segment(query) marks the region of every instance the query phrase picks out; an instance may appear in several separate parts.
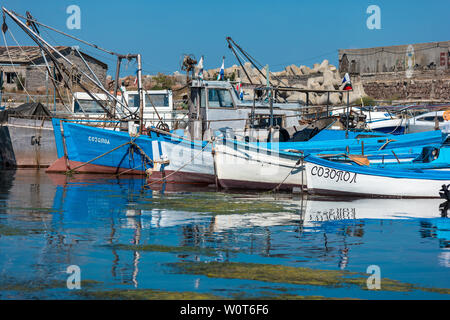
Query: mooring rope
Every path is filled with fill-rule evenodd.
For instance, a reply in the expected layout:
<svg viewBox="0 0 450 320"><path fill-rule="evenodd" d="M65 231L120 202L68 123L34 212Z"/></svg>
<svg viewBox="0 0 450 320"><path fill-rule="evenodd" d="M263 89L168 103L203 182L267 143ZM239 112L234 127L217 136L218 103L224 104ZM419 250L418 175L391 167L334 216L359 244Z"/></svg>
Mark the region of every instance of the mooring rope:
<svg viewBox="0 0 450 320"><path fill-rule="evenodd" d="M76 167L72 169L66 171L65 174L68 175L73 174L75 171L76 170L94 161L112 152L126 145L134 143L134 141L137 137L134 138L134 139L123 144L117 147L113 148L113 149L98 156Z"/></svg>
<svg viewBox="0 0 450 320"><path fill-rule="evenodd" d="M12 59L10 53L9 49L4 32L2 32L2 34L5 45L6 50L13 69L15 74L16 74L16 78L19 82L23 89L33 102L36 103L36 102L34 99L25 88L25 84L21 82L19 75L21 76L17 71L15 67Z"/></svg>
<svg viewBox="0 0 450 320"><path fill-rule="evenodd" d="M267 192L265 193L272 193L278 190L284 183L291 175L294 170L295 169L299 166L298 165L302 164L304 158L302 155L298 160L294 166L288 174L283 180L281 183L280 183L274 188ZM302 174L302 190L303 188L303 172ZM304 170L304 168L300 168L303 170Z"/></svg>
<svg viewBox="0 0 450 320"><path fill-rule="evenodd" d="M171 176L177 173L181 170L188 165L193 162L193 160L203 153L207 146L211 143L212 143L212 140L209 140L205 146L193 157L192 157L190 161L186 163L173 172L166 176L160 179L158 179L147 184L147 186L160 182L165 180Z"/></svg>

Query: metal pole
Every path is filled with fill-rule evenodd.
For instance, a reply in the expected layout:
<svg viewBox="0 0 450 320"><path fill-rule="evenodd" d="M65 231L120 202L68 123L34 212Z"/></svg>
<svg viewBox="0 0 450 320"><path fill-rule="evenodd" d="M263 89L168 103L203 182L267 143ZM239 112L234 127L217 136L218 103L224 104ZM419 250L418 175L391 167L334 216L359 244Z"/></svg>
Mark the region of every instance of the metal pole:
<svg viewBox="0 0 450 320"><path fill-rule="evenodd" d="M53 96L54 112L56 112L56 96L57 84L55 81L55 84ZM53 79L56 79L56 73L55 66L53 66Z"/></svg>
<svg viewBox="0 0 450 320"><path fill-rule="evenodd" d="M327 117L329 117L329 111L330 97L330 92L327 92Z"/></svg>
<svg viewBox="0 0 450 320"><path fill-rule="evenodd" d="M266 80L267 92L269 101L270 111L270 119L269 126L271 130L273 126L273 94L272 89L270 86L270 80L269 65L266 65Z"/></svg>
<svg viewBox="0 0 450 320"><path fill-rule="evenodd" d="M349 97L349 93L350 93L348 90L347 97L347 109L346 126L346 140L348 137L349 121L350 114Z"/></svg>
<svg viewBox="0 0 450 320"><path fill-rule="evenodd" d="M119 85L119 79L120 69L122 57L119 56L117 59L116 72L115 79L115 83L114 96L117 97ZM115 99L114 103L114 107L112 111L113 117L114 119L116 115L116 112L117 102ZM122 96L123 98L123 94L122 92Z"/></svg>
<svg viewBox="0 0 450 320"><path fill-rule="evenodd" d="M1 106L3 95L3 73L4 75L3 71L0 70L0 108Z"/></svg>
<svg viewBox="0 0 450 320"><path fill-rule="evenodd" d="M25 24L21 21L12 13L6 9L7 8L2 7L3 11L7 13L38 45L38 46L45 50L55 63L56 58L50 53L49 49L53 50L59 56L72 67L80 71L83 75L108 96L115 100L121 104L123 104L117 100L117 97L113 97L111 93L102 86L100 85L93 79L87 74L81 70L72 62L65 57L62 53L57 50L46 41L39 35L32 30ZM92 98L110 115L109 110L106 110L102 104L94 97ZM138 55L126 55L125 57L133 58ZM60 65L66 69L63 63ZM61 70L58 70L62 74Z"/></svg>
<svg viewBox="0 0 450 320"><path fill-rule="evenodd" d="M138 67L137 74L139 98L140 99L139 103L140 113L140 134L142 134L144 127L144 123L143 119L144 113L144 92L142 86L142 66L141 55L137 53L137 59Z"/></svg>
<svg viewBox="0 0 450 320"><path fill-rule="evenodd" d="M48 72L46 72L46 108L48 108L49 100L48 94L49 92L49 88L48 84L49 76Z"/></svg>

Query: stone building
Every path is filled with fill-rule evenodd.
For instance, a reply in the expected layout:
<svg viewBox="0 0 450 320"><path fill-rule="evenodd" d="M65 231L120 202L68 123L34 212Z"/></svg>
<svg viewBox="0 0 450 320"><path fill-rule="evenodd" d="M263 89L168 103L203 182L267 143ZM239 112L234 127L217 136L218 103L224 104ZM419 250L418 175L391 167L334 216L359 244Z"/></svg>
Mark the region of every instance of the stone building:
<svg viewBox="0 0 450 320"><path fill-rule="evenodd" d="M0 69L3 74L3 86L6 91L20 90L23 84L28 92L32 92L41 90L47 86L46 65L43 57L40 48L36 46L9 46L8 50L3 45L0 49ZM57 46L56 49L69 60L75 64L78 69L93 77L83 61L83 58L104 86L106 82L107 64L87 54L80 51L80 55L76 50L71 47L65 46ZM58 59L58 61L63 63L71 71L72 82L83 80L83 75L72 68L59 55L54 54ZM53 64L50 59L46 58L53 73ZM58 81L62 80L60 75L54 76ZM51 79L48 79L48 87L52 86Z"/></svg>
<svg viewBox="0 0 450 320"><path fill-rule="evenodd" d="M450 41L438 42L360 49L351 49L339 50L339 70L341 74L349 73L352 79L362 84L365 94L379 100L394 100L417 101L444 102L450 101Z"/></svg>
<svg viewBox="0 0 450 320"><path fill-rule="evenodd" d="M343 49L339 50L339 69L341 73L360 74L358 75L389 72L402 72L411 69L415 71L422 71L435 70L450 71L450 40L444 42L424 43L418 44L394 46L359 49Z"/></svg>

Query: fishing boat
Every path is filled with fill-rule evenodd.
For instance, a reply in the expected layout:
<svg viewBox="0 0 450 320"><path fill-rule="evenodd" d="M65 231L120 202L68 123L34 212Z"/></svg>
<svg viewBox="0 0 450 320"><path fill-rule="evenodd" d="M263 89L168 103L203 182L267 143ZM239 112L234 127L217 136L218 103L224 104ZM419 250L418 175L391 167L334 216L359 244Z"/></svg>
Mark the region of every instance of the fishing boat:
<svg viewBox="0 0 450 320"><path fill-rule="evenodd" d="M219 81L200 81L194 80L191 86L190 122L188 128L176 135L147 126L145 117L137 128L134 121L124 122L128 127L122 131L94 128L86 123L76 123L72 120L54 119L53 124L58 154L58 160L48 168L47 172L63 172L76 168L81 172L100 173L123 172L141 174L151 167L153 171L152 178L159 175L152 163L161 161L159 156L164 154L169 158L171 163L160 167L173 178L181 181L186 178L186 182L196 182L214 181L213 161L211 154L211 145L206 146L217 131L225 134L227 138L254 141L283 141L291 138L285 127L291 127L298 131L308 127L308 125L299 126L301 117L299 104L270 104L260 102L252 104L238 99L234 88L229 82ZM202 149L202 154L191 158ZM159 150L157 153L154 146L158 146ZM274 123L267 122L271 118ZM152 130L159 134L151 134ZM145 154L145 160L141 157ZM171 171L177 171L173 175Z"/></svg>
<svg viewBox="0 0 450 320"><path fill-rule="evenodd" d="M360 164L379 163L393 163L413 161L421 154L425 144L439 148L444 138L439 131L398 136L396 140L386 143L391 140L374 138L321 141L313 141L297 143L270 143L248 144L237 141L222 140L214 145L214 154L215 172L220 186L227 189L242 189L248 188L264 190L270 190L274 188L281 190L292 190L296 188L302 188L306 185L307 177L303 170L303 165L301 159L303 153L314 154L322 158L327 158Z"/></svg>
<svg viewBox="0 0 450 320"><path fill-rule="evenodd" d="M214 183L213 159L211 153L211 144L205 141L197 141L189 140L181 136L166 133L145 135L127 132L110 130L76 123L68 120L54 119L53 123L55 131L59 159L46 170L46 172L67 172L116 174L120 173L133 174L148 174L152 180L162 179L166 182L178 182L208 184Z"/></svg>
<svg viewBox="0 0 450 320"><path fill-rule="evenodd" d="M0 112L0 148L1 160L0 167L7 168L14 168L47 167L57 159L56 150L52 125L50 120L51 114L46 107L39 103L25 103L15 108L11 108Z"/></svg>
<svg viewBox="0 0 450 320"><path fill-rule="evenodd" d="M268 143L252 144L247 144L237 141L223 141L214 145L214 153L215 172L220 186L227 189L249 189L270 190L274 188L281 190L292 190L296 188L302 188L306 185L307 177L303 170L302 153L314 154L322 158L329 158L338 161L343 158L346 163L366 164L373 163L388 163L409 162L414 160L422 153L423 145L433 145L436 149L442 144L443 138L440 132L433 131L427 133L404 135L397 140L387 144L385 139L380 140L371 138L363 139L337 140L325 142L282 143L272 144Z"/></svg>
<svg viewBox="0 0 450 320"><path fill-rule="evenodd" d="M397 168L389 169L374 168L367 166L355 165L330 161L313 155L306 155L304 159L308 193L315 194L366 197L409 198L440 198L439 192L442 186L450 183L450 172L438 172L431 170L402 170Z"/></svg>
<svg viewBox="0 0 450 320"><path fill-rule="evenodd" d="M437 128L444 129L445 121L443 117L445 110L429 112L407 119L406 125L406 130L411 133L421 132L434 130Z"/></svg>

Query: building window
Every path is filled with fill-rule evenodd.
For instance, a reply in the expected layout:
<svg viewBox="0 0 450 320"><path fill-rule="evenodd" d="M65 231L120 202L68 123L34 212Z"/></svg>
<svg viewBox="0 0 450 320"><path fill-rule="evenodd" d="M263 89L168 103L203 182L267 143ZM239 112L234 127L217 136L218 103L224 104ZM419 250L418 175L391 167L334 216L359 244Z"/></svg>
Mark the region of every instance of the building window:
<svg viewBox="0 0 450 320"><path fill-rule="evenodd" d="M11 84L15 83L16 77L17 79L17 74L14 72L5 72L6 78L6 82L7 84Z"/></svg>

